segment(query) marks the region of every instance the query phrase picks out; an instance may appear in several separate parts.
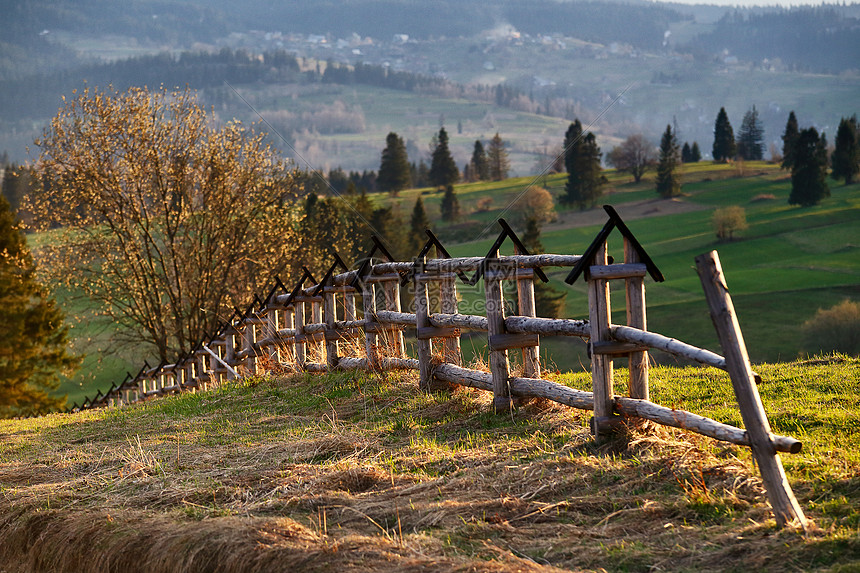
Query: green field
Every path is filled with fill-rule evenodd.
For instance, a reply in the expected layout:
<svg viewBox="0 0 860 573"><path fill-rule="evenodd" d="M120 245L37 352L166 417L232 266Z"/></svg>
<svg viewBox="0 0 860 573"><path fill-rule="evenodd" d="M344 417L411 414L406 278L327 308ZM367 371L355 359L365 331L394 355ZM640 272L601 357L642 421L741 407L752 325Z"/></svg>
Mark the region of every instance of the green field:
<svg viewBox="0 0 860 573"><path fill-rule="evenodd" d="M658 426L596 442L588 432L589 413L538 400L507 416L490 413L490 393L464 388L448 395L420 393L415 376L349 374L252 378L214 390L164 398L129 407L0 422L0 567L10 571L94 572L107 570L160 572L349 570L354 571L780 571L853 572L860 566L860 361L837 355L807 361L756 365L762 379L759 390L774 431L803 441L802 453L781 455L791 486L812 526L808 533L776 527L749 449ZM652 400L737 425L741 422L727 374L702 367L658 367L651 371ZM561 383L587 389L591 377L583 373L560 376ZM626 373L619 370L616 381L621 391Z"/></svg>
<svg viewBox="0 0 860 573"><path fill-rule="evenodd" d="M831 181L832 197L813 208L790 207L787 202L791 182L776 166L759 163L744 166L742 178L738 166L703 163L685 166L682 202L692 210L664 216L656 212L627 223L667 279L662 283L646 282L649 330L720 352L693 262L696 255L718 249L752 360L774 362L793 359L802 354L800 326L820 308L829 308L845 299L860 300L860 185L847 186ZM475 237L485 230L482 240L448 244L454 256L483 255L499 230L494 221L501 215L513 220L517 208L505 210L529 184L545 185L556 197L563 192L564 174L542 178L526 177L495 183L464 184L456 187L465 219L473 221L459 236ZM105 389L150 358L128 349L119 356L105 356L101 351L111 336L111 330L95 320L79 302L64 307L70 315L87 317L73 329L77 349L89 355L81 374L63 384L60 392L69 394L70 404ZM607 218L601 208L584 215L560 209L560 222L545 228L541 239L548 253L582 254ZM604 202L621 207L644 201L655 201L652 207L660 207L649 175L638 185L625 175L608 171L610 183ZM590 367L584 344L577 339L543 339L542 350L550 369L577 370ZM750 227L734 242L718 243L709 223L714 207L740 204L745 210ZM398 201L405 216L420 193L435 230L444 238L451 228L438 220L441 194L426 189L403 191L398 199L379 194L371 197L378 205ZM554 286L568 290L566 317L587 319L587 301L583 284L564 286L565 269L549 273ZM463 297L461 312L468 313L474 301L484 298L480 285L475 288L459 287ZM480 335L463 342L467 361L485 348ZM624 323L624 295L613 297L614 323ZM478 199L492 197L492 207L483 213L472 212ZM609 248L618 255L620 251L619 239L613 235ZM576 217L584 217L586 224L571 226ZM672 361L657 353L657 359Z"/></svg>

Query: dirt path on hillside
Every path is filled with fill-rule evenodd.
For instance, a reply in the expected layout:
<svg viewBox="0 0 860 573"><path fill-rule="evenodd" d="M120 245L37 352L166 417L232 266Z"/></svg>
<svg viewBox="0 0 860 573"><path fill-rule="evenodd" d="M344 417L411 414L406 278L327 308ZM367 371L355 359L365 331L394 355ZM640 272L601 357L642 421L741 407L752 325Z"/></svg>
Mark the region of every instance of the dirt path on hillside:
<svg viewBox="0 0 860 573"><path fill-rule="evenodd" d="M614 207L622 219L626 222L643 218L691 212L705 209L707 207L689 203L678 198L667 199L657 198L641 201L624 203ZM557 221L544 227L544 232L593 225L604 223L608 218L601 206L597 208L584 211L569 211L560 213ZM612 195L607 195L602 203L612 204Z"/></svg>

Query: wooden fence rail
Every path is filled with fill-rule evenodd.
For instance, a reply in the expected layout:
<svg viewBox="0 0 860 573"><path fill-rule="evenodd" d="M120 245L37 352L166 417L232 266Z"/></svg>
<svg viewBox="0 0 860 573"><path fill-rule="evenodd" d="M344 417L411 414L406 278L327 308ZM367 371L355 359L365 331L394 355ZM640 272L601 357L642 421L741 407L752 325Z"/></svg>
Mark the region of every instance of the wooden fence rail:
<svg viewBox="0 0 860 573"><path fill-rule="evenodd" d="M612 208L605 207L610 219L583 255L528 254L507 224L500 220L504 231L485 257L427 258L428 245L414 262L373 261L374 250L359 270L347 270L339 257L319 283L306 271L290 293L282 286L243 314L237 313L214 335L175 363L143 368L99 398L85 401L85 408L126 404L175 393L211 388L229 379L261 373L275 365L279 370L317 372L356 369L374 371L395 369L418 370L420 389L430 392L447 391L460 384L493 392L493 408L498 412L508 411L522 400L538 397L593 412L592 431L597 437L611 432L625 421L646 420L695 432L712 438L750 447L761 469L778 524L796 523L805 528L808 524L787 483L777 452L798 453L802 446L798 439L772 434L760 402L736 320L726 318L718 328L726 357L646 330L644 277L664 280L660 272ZM649 349L659 350L730 372L746 430L649 401L648 383ZM586 392L541 378L539 355L540 336L571 336L587 340L592 361L592 389ZM583 275L588 284L588 319L549 319L535 316L534 281L546 267L572 268L566 282L572 283ZM730 302L724 280L715 253L696 259L712 314L723 317ZM490 372L464 368L459 345L462 331L486 332ZM458 313L457 279L473 283L484 279L484 316ZM625 283L627 325L611 324L610 280ZM630 396L617 396L613 389L613 359L628 358ZM616 264L608 254L607 237L617 228L624 237L624 260ZM505 316L505 281L516 283L518 316ZM412 283L415 312L402 312L401 285ZM512 376L509 351L522 353L523 376ZM407 357L404 329L414 333L416 358ZM498 249L508 237L514 242L517 255L501 256ZM430 232L428 244L448 255ZM359 317L356 296L361 298L362 311Z"/></svg>

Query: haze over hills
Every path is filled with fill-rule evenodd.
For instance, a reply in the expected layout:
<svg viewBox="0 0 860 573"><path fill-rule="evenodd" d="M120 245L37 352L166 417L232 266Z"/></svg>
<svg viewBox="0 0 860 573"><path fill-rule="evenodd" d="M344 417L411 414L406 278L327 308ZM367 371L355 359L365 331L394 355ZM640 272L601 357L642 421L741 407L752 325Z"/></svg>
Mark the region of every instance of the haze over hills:
<svg viewBox="0 0 860 573"><path fill-rule="evenodd" d="M26 160L25 150L59 106L61 96L85 85L186 86L201 90L203 100L218 106L221 119L269 120L284 137L282 148L294 147L316 168L375 169L387 130L406 131L414 152L422 154L433 131L443 122L462 139L453 142L455 154L464 154L473 139L491 137L496 130L510 143L516 174L530 173L562 140L564 125L576 116L595 131L604 150L638 130L655 140L668 122L676 124L681 140L696 141L709 151L715 114L724 105L736 127L745 111L756 104L764 124L768 143L777 142L789 110L795 110L801 123L833 134L840 117L855 113L860 94L856 55L860 52L860 4L821 7L736 9L644 2L464 1L324 0L312 3L226 2L139 1L127 6L104 0L31 0L6 7L8 33L0 42L0 150L16 161ZM323 77L328 64L361 65L434 79L436 88L407 90L354 80L345 85ZM349 128L325 130L309 119L331 110L347 109ZM271 62L278 52L297 56L301 74ZM497 90L501 85L503 97L473 97L476 88ZM184 57L180 53L221 53L227 60ZM390 113L373 112L373 99L387 102ZM138 59L160 53L160 59Z"/></svg>

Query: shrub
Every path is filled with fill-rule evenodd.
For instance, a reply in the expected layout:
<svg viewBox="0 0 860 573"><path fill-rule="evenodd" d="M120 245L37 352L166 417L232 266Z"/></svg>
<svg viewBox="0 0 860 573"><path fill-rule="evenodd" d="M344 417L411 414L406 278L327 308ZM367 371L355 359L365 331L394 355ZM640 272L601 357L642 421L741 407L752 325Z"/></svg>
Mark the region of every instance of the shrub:
<svg viewBox="0 0 860 573"><path fill-rule="evenodd" d="M811 353L828 352L834 351L855 356L860 355L860 303L846 300L829 309L818 309L814 317L805 322L802 326L803 341L804 349Z"/></svg>
<svg viewBox="0 0 860 573"><path fill-rule="evenodd" d="M712 224L717 237L721 241L731 241L735 232L742 231L748 228L745 216L745 211L742 207L736 206L728 206L730 207L720 208L715 211L712 220Z"/></svg>

